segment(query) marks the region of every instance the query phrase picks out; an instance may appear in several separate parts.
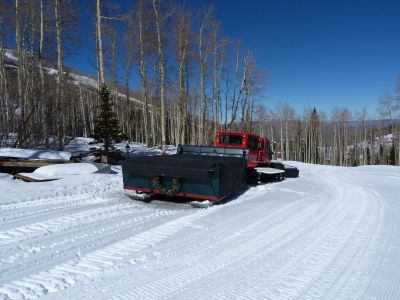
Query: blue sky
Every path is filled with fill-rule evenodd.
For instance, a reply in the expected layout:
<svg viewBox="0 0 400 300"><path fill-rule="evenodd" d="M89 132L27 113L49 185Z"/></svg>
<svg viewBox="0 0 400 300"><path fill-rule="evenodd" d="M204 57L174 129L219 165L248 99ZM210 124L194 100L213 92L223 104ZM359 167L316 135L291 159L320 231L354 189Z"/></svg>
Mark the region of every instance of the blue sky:
<svg viewBox="0 0 400 300"><path fill-rule="evenodd" d="M314 1L236 1L220 0L215 1L217 16L221 21L227 35L237 36L255 48L261 67L270 73L269 82L266 92L266 104L286 101L295 107L299 113L307 106L316 106L323 110L329 111L336 106L345 106L355 110L365 105L374 111L379 97L386 89L393 89L397 76L400 72L400 1L330 1L326 0ZM192 1L196 5L206 1Z"/></svg>
<svg viewBox="0 0 400 300"><path fill-rule="evenodd" d="M371 112L376 109L379 97L386 90L393 90L400 71L400 1L374 1L314 0L294 1L277 0L273 1L251 0L242 1L216 0L189 0L185 2L194 7L202 7L214 2L217 19L221 21L224 32L230 37L244 40L244 45L254 47L260 68L270 73L266 90L264 103L268 106L273 106L280 101L289 103L300 113L307 107L315 106L319 109L330 112L333 107L347 107L353 110L367 106ZM94 71L83 59L78 59L79 67L88 72ZM120 2L124 8L130 1L121 0Z"/></svg>

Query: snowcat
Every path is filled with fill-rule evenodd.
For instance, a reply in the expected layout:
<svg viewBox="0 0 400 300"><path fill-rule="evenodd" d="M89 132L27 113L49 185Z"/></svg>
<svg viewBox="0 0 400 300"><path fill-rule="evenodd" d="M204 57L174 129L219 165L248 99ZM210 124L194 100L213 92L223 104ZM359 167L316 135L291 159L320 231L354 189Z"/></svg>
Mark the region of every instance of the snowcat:
<svg viewBox="0 0 400 300"><path fill-rule="evenodd" d="M242 190L249 184L261 183L269 179L281 180L287 177L298 177L299 169L272 160L273 146L268 139L248 132L236 132L222 131L217 133L214 146L178 145L176 154L172 155L152 156L127 158L122 166L124 189L132 196L143 199L158 195L165 195L171 197L181 197L193 199L197 201L206 200L213 202L222 200Z"/></svg>

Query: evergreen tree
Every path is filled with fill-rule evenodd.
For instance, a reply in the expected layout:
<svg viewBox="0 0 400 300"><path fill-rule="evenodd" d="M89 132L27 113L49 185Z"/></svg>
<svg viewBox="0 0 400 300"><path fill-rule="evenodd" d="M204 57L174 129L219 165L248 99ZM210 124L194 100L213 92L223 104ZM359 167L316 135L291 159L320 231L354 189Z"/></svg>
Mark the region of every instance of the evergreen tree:
<svg viewBox="0 0 400 300"><path fill-rule="evenodd" d="M367 151L365 152L367 152L366 157L367 155L366 161L367 165L370 165L371 163L371 156L370 149L371 148L367 147Z"/></svg>
<svg viewBox="0 0 400 300"><path fill-rule="evenodd" d="M319 147L319 139L318 141L320 127L320 123L318 114L316 108L314 107L315 108L311 111L310 118L310 123L308 127L306 139L306 157L307 155L306 161L310 163L319 163L319 155L318 151Z"/></svg>
<svg viewBox="0 0 400 300"><path fill-rule="evenodd" d="M124 134L120 131L119 124L116 113L112 109L112 101L110 90L104 85L102 85L99 92L100 100L100 112L95 122L95 126L93 136L93 138L97 141L95 142L104 143L105 154L108 155L110 148L111 150L113 142L120 142L124 138Z"/></svg>
<svg viewBox="0 0 400 300"><path fill-rule="evenodd" d="M393 143L392 145L389 153L388 162L391 165L396 165L396 158L395 147Z"/></svg>

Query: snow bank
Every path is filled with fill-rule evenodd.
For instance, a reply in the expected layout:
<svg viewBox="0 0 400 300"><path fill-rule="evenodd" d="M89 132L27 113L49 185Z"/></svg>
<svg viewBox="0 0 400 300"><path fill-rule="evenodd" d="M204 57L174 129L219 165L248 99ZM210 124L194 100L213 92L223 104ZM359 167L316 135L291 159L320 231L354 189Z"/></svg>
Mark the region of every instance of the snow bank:
<svg viewBox="0 0 400 300"><path fill-rule="evenodd" d="M71 175L86 175L91 174L99 170L95 165L88 163L71 163L69 164L59 164L44 166L37 169L32 173L20 173L21 175L32 178L32 179L41 180L58 179L67 177Z"/></svg>
<svg viewBox="0 0 400 300"><path fill-rule="evenodd" d="M92 164L88 163L72 163L68 164L60 164L45 166L38 168L32 173L47 176L71 175L81 175L90 174L97 171L97 167Z"/></svg>
<svg viewBox="0 0 400 300"><path fill-rule="evenodd" d="M69 161L71 157L71 153L66 151L59 151L43 150L29 149L7 148L0 148L0 157L9 157L22 158L37 159L60 160Z"/></svg>
<svg viewBox="0 0 400 300"><path fill-rule="evenodd" d="M160 155L162 150L158 147L148 148L146 144L142 143L134 142L129 142L125 141L123 142L114 144L115 148L121 151L125 154L126 152L126 146L128 143L130 148L129 155L130 157L137 156ZM75 155L83 154L89 152L92 148L98 149L102 148L103 144L99 143L94 143L94 138L75 137L68 145L66 145L65 149ZM177 150L176 146L171 145L167 145L167 154L176 154Z"/></svg>

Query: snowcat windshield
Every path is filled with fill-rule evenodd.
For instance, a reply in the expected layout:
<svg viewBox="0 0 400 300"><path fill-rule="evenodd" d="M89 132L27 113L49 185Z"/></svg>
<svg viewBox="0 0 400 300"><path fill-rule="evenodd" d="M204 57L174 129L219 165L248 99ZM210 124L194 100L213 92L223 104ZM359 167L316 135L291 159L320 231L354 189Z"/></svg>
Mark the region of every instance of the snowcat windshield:
<svg viewBox="0 0 400 300"><path fill-rule="evenodd" d="M236 135L224 134L220 136L220 144L227 144L242 145L242 136L240 135Z"/></svg>

